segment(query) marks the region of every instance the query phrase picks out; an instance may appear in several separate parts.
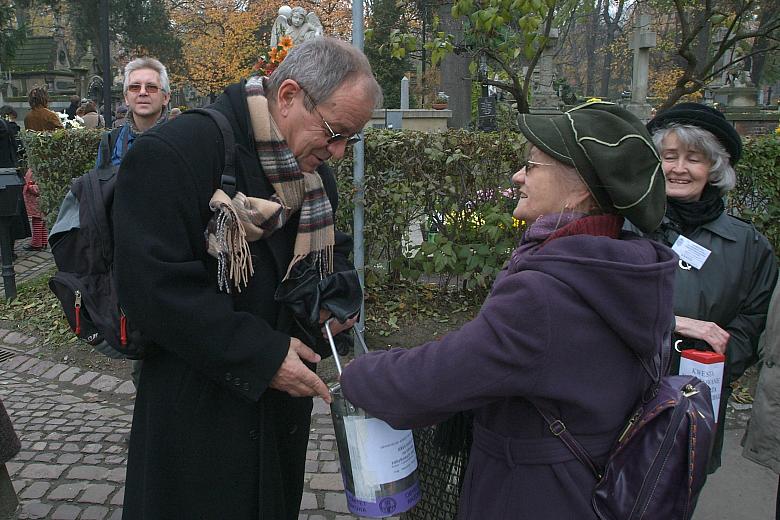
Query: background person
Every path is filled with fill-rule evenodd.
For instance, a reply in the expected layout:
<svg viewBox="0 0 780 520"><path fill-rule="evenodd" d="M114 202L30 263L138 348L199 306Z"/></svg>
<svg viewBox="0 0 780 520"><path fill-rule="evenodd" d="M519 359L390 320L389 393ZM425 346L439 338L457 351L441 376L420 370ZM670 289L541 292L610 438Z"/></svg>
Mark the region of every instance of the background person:
<svg viewBox="0 0 780 520"><path fill-rule="evenodd" d="M65 113L68 114L68 118L72 120L75 119L77 109L81 106L82 102L81 98L77 95L72 95L74 96L70 96L70 102L69 106L65 109Z"/></svg>
<svg viewBox="0 0 780 520"><path fill-rule="evenodd" d="M170 98L170 84L166 68L159 60L149 57L143 57L132 60L125 66L123 88L124 97L128 110L124 124L117 136L112 150L111 163L118 166L127 152L133 145L136 138L156 125L167 120L168 110L168 105ZM102 151L99 147L96 163L97 167L102 161Z"/></svg>
<svg viewBox="0 0 780 520"><path fill-rule="evenodd" d="M45 87L37 86L31 89L28 95L28 100L31 110L25 117L24 122L25 130L40 131L51 131L64 127L56 113L48 109L49 96Z"/></svg>
<svg viewBox="0 0 780 520"><path fill-rule="evenodd" d="M219 291L220 262L208 252L203 231L217 232L210 207L225 156L223 136L208 116L186 113L139 136L120 166L114 204L115 264L118 293L129 322L154 344L144 361L131 430L123 518L177 518L298 520L314 394L329 400L328 388L316 375L313 364L329 351L322 337L317 345L304 345L290 310L274 301L274 293L291 266L304 261L330 272L348 269L351 240L333 229L333 211L337 206L336 182L324 160L342 157L381 101L381 91L363 54L345 42L322 37L295 47L269 78L230 85L212 106L226 117L234 132L237 188L264 209L255 213L261 230L248 245L254 272L240 292L227 293ZM352 319L336 329L352 326Z"/></svg>
<svg viewBox="0 0 780 520"><path fill-rule="evenodd" d="M23 170L19 170L19 159L23 150L19 136L20 128L16 122L16 111L11 107L7 105L0 108L0 168L14 168L20 181L24 182ZM16 260L17 256L13 249L13 242L32 236L30 223L23 199L19 203L19 214L13 218L11 227L12 255L12 260Z"/></svg>
<svg viewBox="0 0 780 520"><path fill-rule="evenodd" d="M112 125L112 129L120 127L124 125L126 120L126 116L128 111L127 105L123 104L116 109L115 117L114 121Z"/></svg>
<svg viewBox="0 0 780 520"><path fill-rule="evenodd" d="M736 184L735 166L742 154L741 137L720 112L704 105L693 103L682 103L658 114L648 125L661 158L666 181L667 207L660 229L648 236L671 247L681 236L705 248L710 254L699 269L682 249L678 250L680 258L676 272L674 305L675 319L675 341L680 349L692 348L715 351L726 355L718 425L709 467L710 474L720 466L727 404L732 392L730 384L757 360L757 345L766 322L767 311L777 277L777 262L767 239L750 223L726 214L723 198ZM678 372L679 355L674 351L672 372Z"/></svg>
<svg viewBox="0 0 780 520"><path fill-rule="evenodd" d="M458 509L458 519L517 520L596 519L590 500L597 479L549 430L548 425L528 399L542 401L572 431L598 464L602 463L650 380L638 358L651 359L671 333L674 256L666 246L621 231L624 216L645 231L655 229L664 214L664 188L659 161L648 132L635 116L611 103L596 102L579 106L558 117L521 115L518 126L531 145L527 161L512 179L519 200L512 216L530 223L518 248L514 251L506 269L500 273L476 318L442 339L409 350L397 349L363 355L351 362L341 376L341 389L348 400L398 429L428 426L444 421L459 411L474 411L473 440Z"/></svg>
<svg viewBox="0 0 780 520"><path fill-rule="evenodd" d="M776 286L768 314L767 326L759 344L759 354L762 364L750 419L745 432L743 456L770 469L780 475L780 286ZM775 520L780 520L780 480L779 478Z"/></svg>
<svg viewBox="0 0 780 520"><path fill-rule="evenodd" d="M96 128L105 128L105 122L102 115L98 114L95 102L91 100L87 100L82 106L83 110L83 114L81 116L84 122L84 127L93 129Z"/></svg>

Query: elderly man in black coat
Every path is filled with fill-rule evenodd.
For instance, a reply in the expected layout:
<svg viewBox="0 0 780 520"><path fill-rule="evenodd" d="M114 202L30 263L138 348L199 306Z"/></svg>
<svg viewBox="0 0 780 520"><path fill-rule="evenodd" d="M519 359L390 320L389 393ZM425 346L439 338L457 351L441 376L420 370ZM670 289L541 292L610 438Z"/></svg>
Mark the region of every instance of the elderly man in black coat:
<svg viewBox="0 0 780 520"><path fill-rule="evenodd" d="M296 46L269 78L256 78L228 87L212 107L226 116L234 132L238 192L233 198L219 190L225 148L219 127L209 117L189 112L140 136L121 164L114 203L115 267L121 305L129 322L154 344L145 358L136 403L130 443L124 510L124 519L198 518L203 519L297 519L302 492L313 395L330 399L327 387L312 369L327 351L319 334L307 340L288 309L274 301L275 291L288 272L305 262L325 273L348 269L349 237L333 230L333 212L338 202L333 175L323 163L331 157L340 158L370 118L373 108L381 102L381 92L363 53L343 42L326 37ZM340 332L355 323L351 319L335 328Z"/></svg>

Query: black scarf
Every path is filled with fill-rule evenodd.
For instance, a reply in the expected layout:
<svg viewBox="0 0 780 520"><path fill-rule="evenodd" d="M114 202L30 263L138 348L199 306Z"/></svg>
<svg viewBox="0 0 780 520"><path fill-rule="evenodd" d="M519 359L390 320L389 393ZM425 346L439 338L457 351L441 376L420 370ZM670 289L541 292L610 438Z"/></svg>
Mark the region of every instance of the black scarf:
<svg viewBox="0 0 780 520"><path fill-rule="evenodd" d="M687 233L706 223L710 222L718 218L724 212L725 206L719 188L707 183L699 200L690 202L683 201L671 198L667 198L667 206L666 215L674 224L680 228L683 233Z"/></svg>

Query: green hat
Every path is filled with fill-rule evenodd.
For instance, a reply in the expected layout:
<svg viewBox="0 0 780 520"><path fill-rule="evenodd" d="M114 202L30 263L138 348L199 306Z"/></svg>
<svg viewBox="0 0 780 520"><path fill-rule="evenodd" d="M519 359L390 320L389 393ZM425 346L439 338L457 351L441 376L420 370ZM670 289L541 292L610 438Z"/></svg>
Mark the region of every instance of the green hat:
<svg viewBox="0 0 780 520"><path fill-rule="evenodd" d="M642 231L649 232L657 228L664 216L666 200L664 178L659 157L650 135L642 122L632 114L612 103L598 101L586 103L557 116L548 116L521 114L518 121L521 131L532 144L553 158L576 169L602 211L621 214L627 218Z"/></svg>

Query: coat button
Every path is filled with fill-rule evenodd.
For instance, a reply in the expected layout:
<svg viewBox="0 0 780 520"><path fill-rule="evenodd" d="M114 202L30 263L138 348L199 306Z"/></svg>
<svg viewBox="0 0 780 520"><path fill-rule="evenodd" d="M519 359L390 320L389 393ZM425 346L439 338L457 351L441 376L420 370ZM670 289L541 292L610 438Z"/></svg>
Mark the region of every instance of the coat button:
<svg viewBox="0 0 780 520"><path fill-rule="evenodd" d="M249 384L246 382L245 382L242 387L244 391L249 391Z"/></svg>
<svg viewBox="0 0 780 520"><path fill-rule="evenodd" d="M232 380L232 374L228 372L227 374L226 372L225 379L228 383L229 382Z"/></svg>
<svg viewBox="0 0 780 520"><path fill-rule="evenodd" d="M240 378L236 377L233 381L234 385L240 388L241 382Z"/></svg>
<svg viewBox="0 0 780 520"><path fill-rule="evenodd" d="M289 430L289 434L291 435L296 433L298 429L298 425L293 425Z"/></svg>
<svg viewBox="0 0 780 520"><path fill-rule="evenodd" d="M776 364L773 361L769 360L768 359L765 363L766 366L770 368L774 366Z"/></svg>
<svg viewBox="0 0 780 520"><path fill-rule="evenodd" d="M257 440L258 436L258 434L257 430L250 430L249 433L250 440Z"/></svg>

